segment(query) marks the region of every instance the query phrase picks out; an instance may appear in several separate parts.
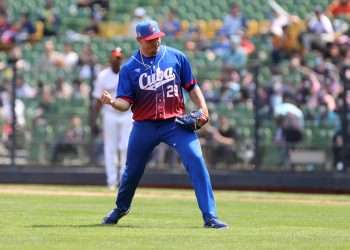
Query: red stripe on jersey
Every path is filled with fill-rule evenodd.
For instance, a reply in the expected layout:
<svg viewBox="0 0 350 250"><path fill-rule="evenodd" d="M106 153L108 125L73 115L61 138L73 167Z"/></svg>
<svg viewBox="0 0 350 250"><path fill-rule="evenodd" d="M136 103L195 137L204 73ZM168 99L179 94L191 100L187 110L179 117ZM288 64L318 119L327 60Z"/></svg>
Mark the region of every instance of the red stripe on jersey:
<svg viewBox="0 0 350 250"><path fill-rule="evenodd" d="M176 117L184 114L185 108L182 95L179 92L179 96L173 96L169 98L162 95L156 95L152 92L149 91L148 93L145 93L136 100L135 101L134 105L132 105L133 118L135 121L148 120L163 120ZM167 98L167 100L163 99Z"/></svg>
<svg viewBox="0 0 350 250"><path fill-rule="evenodd" d="M193 79L191 82L187 83L184 84L184 89L188 91L192 90L196 83L197 83L196 79Z"/></svg>

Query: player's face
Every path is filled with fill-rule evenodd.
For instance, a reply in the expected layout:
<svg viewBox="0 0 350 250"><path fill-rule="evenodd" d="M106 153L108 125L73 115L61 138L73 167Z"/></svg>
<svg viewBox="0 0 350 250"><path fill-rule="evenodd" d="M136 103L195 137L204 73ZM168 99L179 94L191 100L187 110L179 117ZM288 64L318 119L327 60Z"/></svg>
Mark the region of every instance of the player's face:
<svg viewBox="0 0 350 250"><path fill-rule="evenodd" d="M113 71L116 73L118 73L120 69L120 66L122 62L122 57L113 57L113 55L110 59L110 63Z"/></svg>
<svg viewBox="0 0 350 250"><path fill-rule="evenodd" d="M140 48L143 54L147 56L152 56L156 55L159 49L161 42L161 38L155 38L157 39L149 40L150 41L143 40L139 40Z"/></svg>

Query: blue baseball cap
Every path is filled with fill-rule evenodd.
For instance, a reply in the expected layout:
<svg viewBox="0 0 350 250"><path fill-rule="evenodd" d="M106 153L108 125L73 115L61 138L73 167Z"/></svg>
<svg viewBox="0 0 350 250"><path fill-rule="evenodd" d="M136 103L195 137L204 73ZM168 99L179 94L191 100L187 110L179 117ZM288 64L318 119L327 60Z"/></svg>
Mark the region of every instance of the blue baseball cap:
<svg viewBox="0 0 350 250"><path fill-rule="evenodd" d="M157 22L153 20L145 20L140 22L136 25L136 30L137 38L148 41L151 40L161 37L162 37L166 34L160 30Z"/></svg>

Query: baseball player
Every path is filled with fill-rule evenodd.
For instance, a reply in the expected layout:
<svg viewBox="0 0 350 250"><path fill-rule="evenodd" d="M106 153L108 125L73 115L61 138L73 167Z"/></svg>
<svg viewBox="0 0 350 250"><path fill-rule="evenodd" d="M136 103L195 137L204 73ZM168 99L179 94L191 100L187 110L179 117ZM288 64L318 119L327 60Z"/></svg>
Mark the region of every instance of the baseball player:
<svg viewBox="0 0 350 250"><path fill-rule="evenodd" d="M110 66L99 73L96 80L93 93L93 97L97 99L95 105L94 124L96 124L96 118L102 108L103 120L104 148L104 157L107 182L108 187L112 190L114 190L118 184L125 167L127 146L130 133L132 126L132 115L131 111L125 112L120 112L109 106L105 105L102 107L102 104L99 99L103 93L103 91L107 91L109 93L115 93L116 87L118 84L120 66L123 58L123 54L121 48L115 48L110 55ZM119 168L119 176L117 170Z"/></svg>
<svg viewBox="0 0 350 250"><path fill-rule="evenodd" d="M120 218L128 213L136 189L152 151L159 143L164 142L177 151L190 177L204 221L204 226L210 228L225 228L229 226L217 219L216 207L210 179L195 130L204 125L208 120L208 111L204 97L193 76L190 64L186 56L181 52L173 48L161 46L161 38L165 34L160 31L157 21L147 20L137 24L136 30L139 49L121 68L117 95L114 99L107 91L101 97L101 103L107 104L120 111L127 111L131 106L134 122L129 141L127 157L127 164L116 199L116 207L103 219L102 224L116 224ZM187 91L191 99L199 109L185 115L185 110L183 89Z"/></svg>

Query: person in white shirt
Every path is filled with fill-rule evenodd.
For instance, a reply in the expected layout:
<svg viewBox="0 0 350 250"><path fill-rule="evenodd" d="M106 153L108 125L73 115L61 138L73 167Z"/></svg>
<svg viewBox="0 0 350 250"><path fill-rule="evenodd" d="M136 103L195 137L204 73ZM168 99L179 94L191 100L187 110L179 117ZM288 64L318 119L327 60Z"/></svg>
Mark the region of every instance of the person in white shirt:
<svg viewBox="0 0 350 250"><path fill-rule="evenodd" d="M137 35L136 32L136 25L141 22L145 20L149 20L150 19L147 15L147 14L146 10L142 7L138 7L134 9L133 18L130 23L129 26L128 32L127 36L131 38L133 38Z"/></svg>
<svg viewBox="0 0 350 250"><path fill-rule="evenodd" d="M322 48L325 44L329 42L333 42L335 38L335 34L333 26L331 20L323 13L322 8L318 6L314 8L314 13L310 18L307 24L308 32L302 36L302 38L303 44L306 49L315 48Z"/></svg>
<svg viewBox="0 0 350 250"><path fill-rule="evenodd" d="M70 70L77 65L79 60L79 56L77 52L74 51L71 44L67 43L64 44L63 60L64 66L65 68Z"/></svg>
<svg viewBox="0 0 350 250"><path fill-rule="evenodd" d="M103 120L104 150L104 156L107 184L110 189L113 190L119 185L119 181L125 168L127 147L129 136L132 126L132 115L131 111L125 112L120 112L108 105L103 105L99 100L100 97L105 90L115 96L118 84L120 66L123 59L123 51L118 47L111 52L110 59L110 67L107 68L101 71L98 75L94 85L93 96L96 99L95 104L94 125L96 128L96 119L101 109L102 110Z"/></svg>
<svg viewBox="0 0 350 250"><path fill-rule="evenodd" d="M290 102L295 102L291 99L287 97L287 100L279 104L274 106L274 115L277 128L274 140L280 151L280 160L279 165L286 165L290 164L290 153L293 148L299 143L303 140L304 128L304 115L301 109L295 104Z"/></svg>
<svg viewBox="0 0 350 250"><path fill-rule="evenodd" d="M314 14L309 21L308 24L309 31L315 34L333 34L334 32L332 24L330 20L322 11L320 7L316 7L314 11Z"/></svg>

